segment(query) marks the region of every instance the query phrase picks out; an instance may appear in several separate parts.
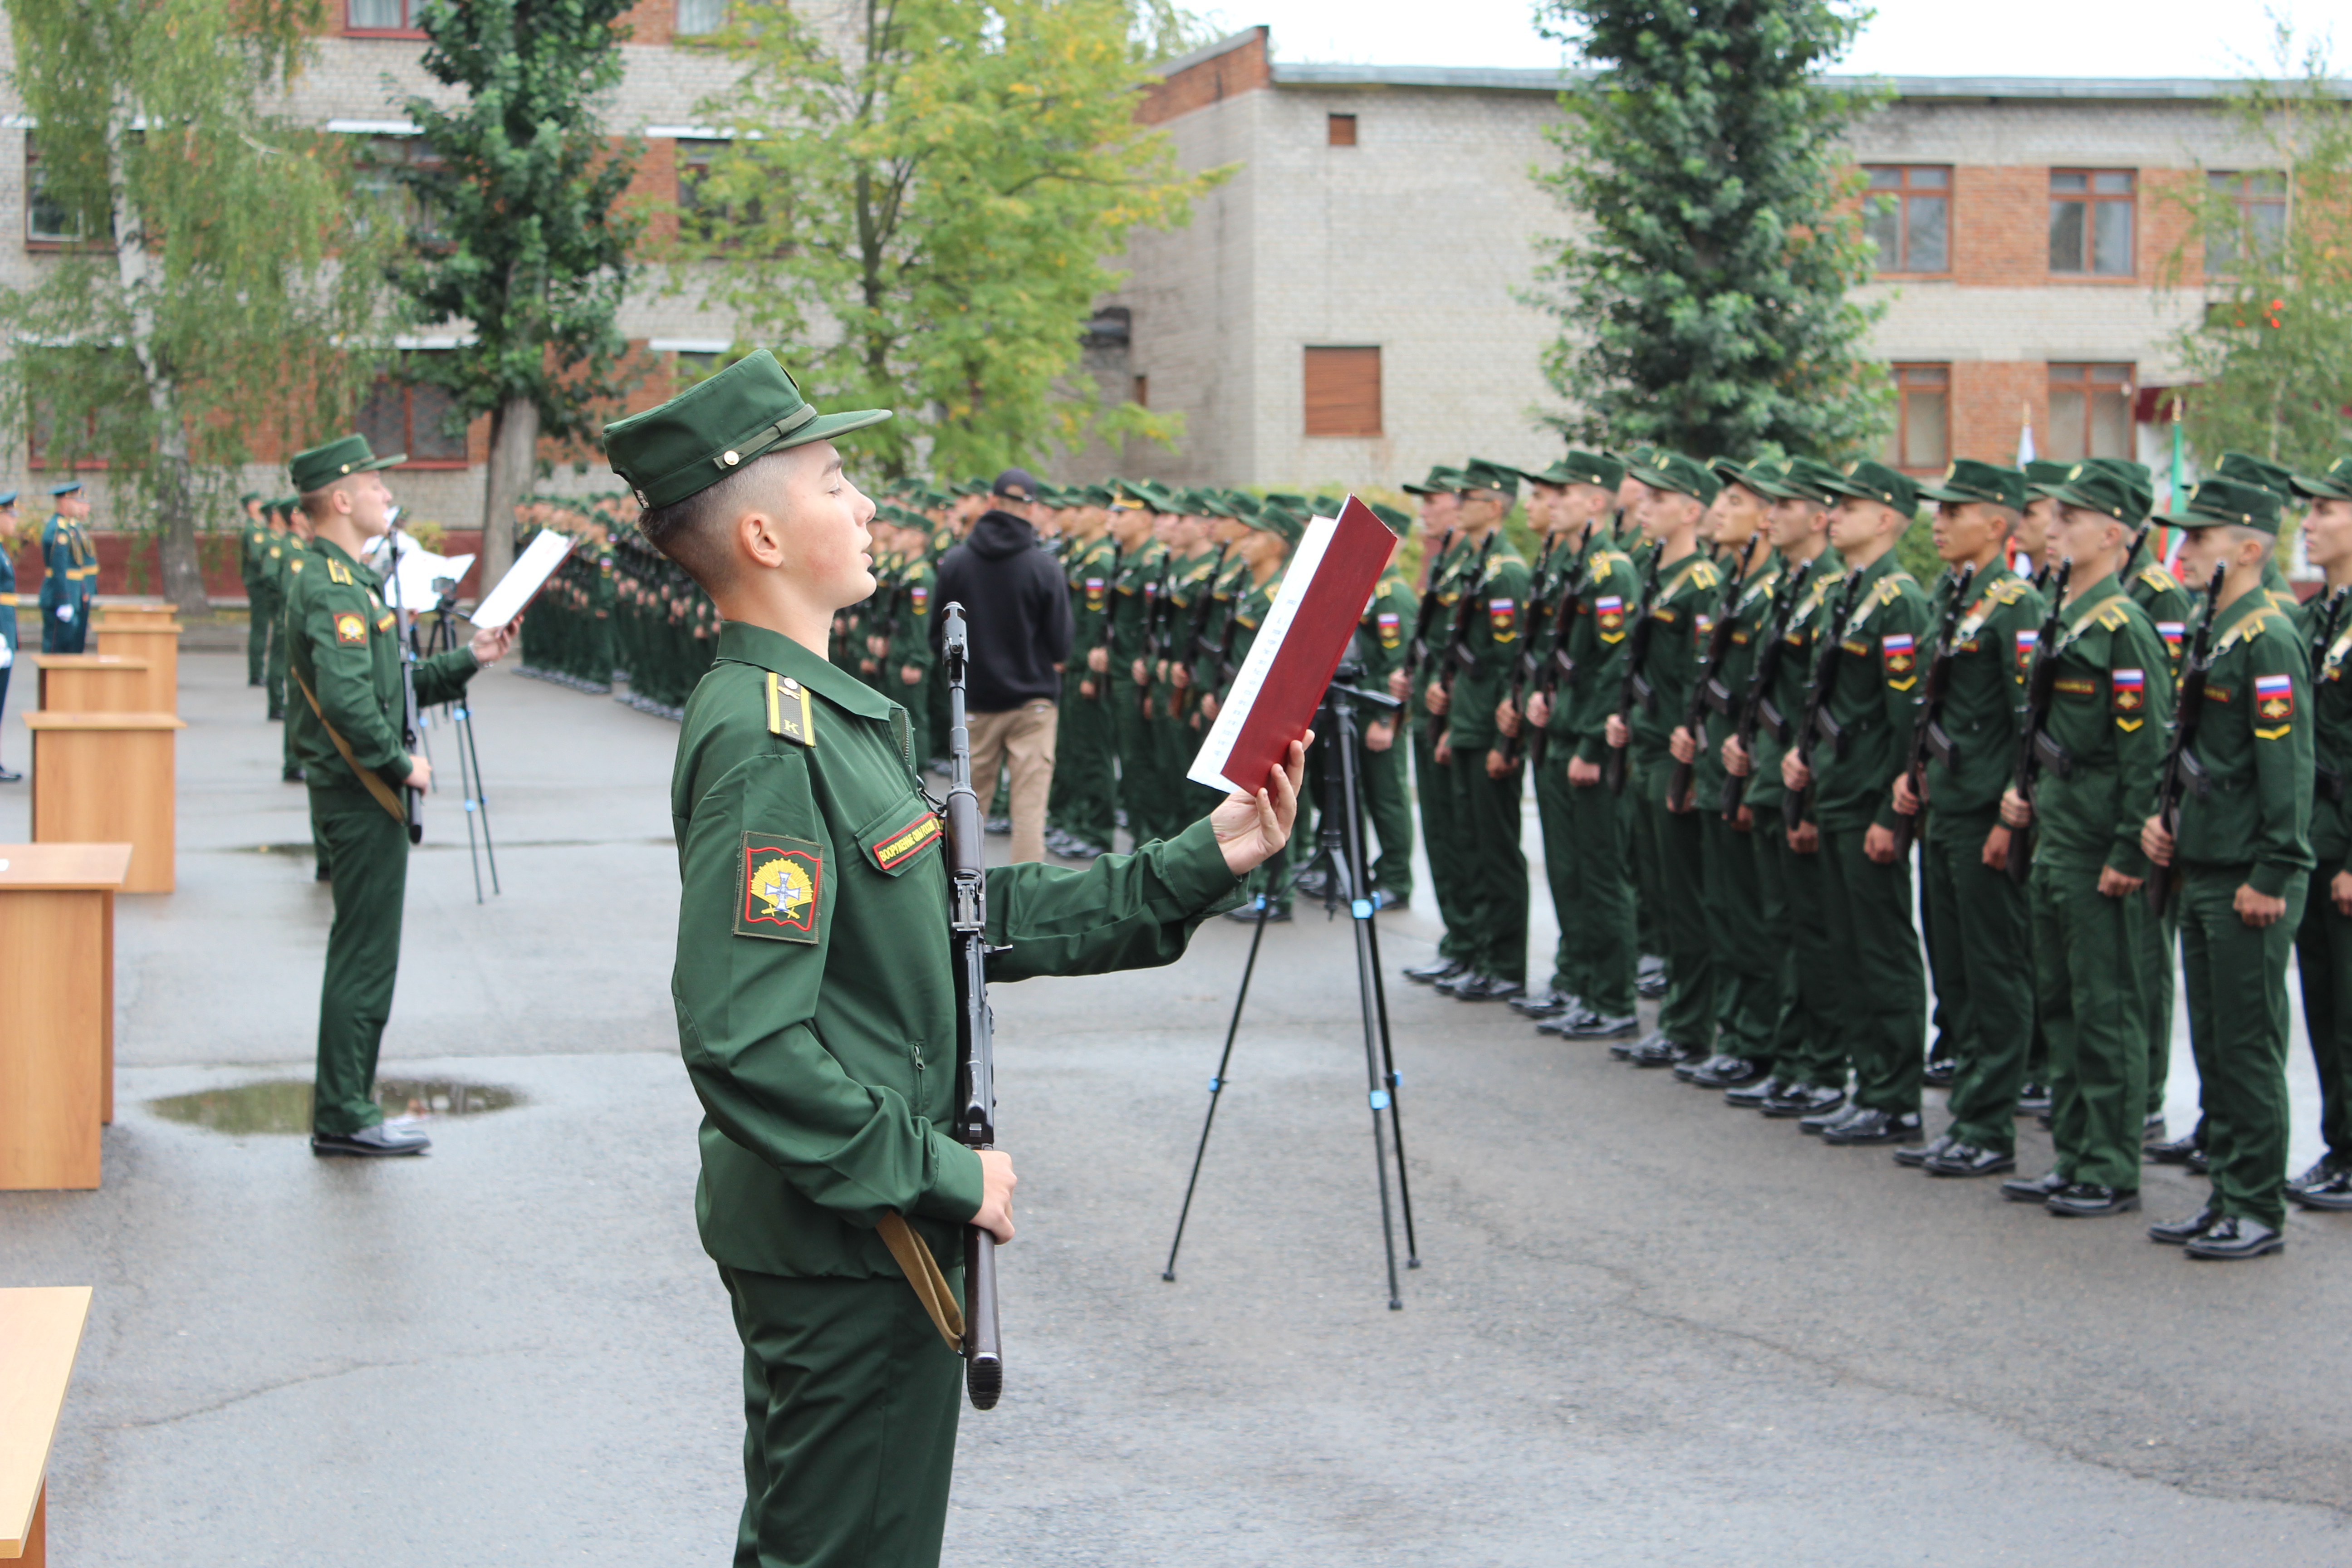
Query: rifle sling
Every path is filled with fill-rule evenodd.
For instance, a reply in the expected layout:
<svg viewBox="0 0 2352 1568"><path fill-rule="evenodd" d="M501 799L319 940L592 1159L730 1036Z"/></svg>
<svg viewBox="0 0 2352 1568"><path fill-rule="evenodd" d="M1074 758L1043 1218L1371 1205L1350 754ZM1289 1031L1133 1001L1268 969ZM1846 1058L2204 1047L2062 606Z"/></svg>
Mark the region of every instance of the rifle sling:
<svg viewBox="0 0 2352 1568"><path fill-rule="evenodd" d="M877 1223L877 1231L900 1267L917 1297L950 1349L961 1353L965 1331L964 1319L950 1289L929 1247L914 1234L901 1215L889 1211Z"/></svg>
<svg viewBox="0 0 2352 1568"><path fill-rule="evenodd" d="M394 819L405 827L408 819L401 803L377 773L360 764L348 742L324 717L320 705L308 684L289 662L289 670L341 757L373 797Z"/></svg>

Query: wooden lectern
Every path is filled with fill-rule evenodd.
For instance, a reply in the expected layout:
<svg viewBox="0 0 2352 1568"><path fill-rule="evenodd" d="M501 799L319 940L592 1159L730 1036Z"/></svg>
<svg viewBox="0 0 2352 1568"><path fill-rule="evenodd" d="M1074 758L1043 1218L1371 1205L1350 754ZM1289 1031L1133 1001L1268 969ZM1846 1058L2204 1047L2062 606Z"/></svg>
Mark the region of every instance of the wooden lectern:
<svg viewBox="0 0 2352 1568"><path fill-rule="evenodd" d="M45 1472L93 1294L90 1286L0 1289L0 1557L33 1568L45 1568Z"/></svg>
<svg viewBox="0 0 2352 1568"><path fill-rule="evenodd" d="M100 1127L111 1120L113 1079L113 900L132 859L132 846L121 843L0 845L0 1190L98 1187L100 1171Z"/></svg>
<svg viewBox="0 0 2352 1568"><path fill-rule="evenodd" d="M67 655L33 654L30 660L38 672L37 707L46 711L125 712L148 710L149 694L148 661L117 655Z"/></svg>
<svg viewBox="0 0 2352 1568"><path fill-rule="evenodd" d="M129 843L133 850L124 891L171 892L175 881L175 734L185 723L169 712L35 712L25 714L23 721L33 735L31 837L38 843Z"/></svg>
<svg viewBox="0 0 2352 1568"><path fill-rule="evenodd" d="M146 695L137 710L168 714L176 713L176 665L181 627L167 605L143 604L128 605L100 601L93 626L99 654L146 660Z"/></svg>

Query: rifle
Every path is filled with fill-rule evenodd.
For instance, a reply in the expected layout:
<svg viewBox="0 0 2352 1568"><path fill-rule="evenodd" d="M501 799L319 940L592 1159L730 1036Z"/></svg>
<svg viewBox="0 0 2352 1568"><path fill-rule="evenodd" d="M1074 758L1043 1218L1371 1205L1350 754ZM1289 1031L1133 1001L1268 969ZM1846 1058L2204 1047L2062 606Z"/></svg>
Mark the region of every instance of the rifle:
<svg viewBox="0 0 2352 1568"><path fill-rule="evenodd" d="M1622 680L1618 711L1630 728L1636 707L1646 708L1655 696L1641 669L1652 635L1654 602L1660 584L1659 552L1654 552L1646 568L1642 592L1636 605L1633 625L1626 639L1625 673ZM1610 747L1603 761L1603 783L1613 795L1622 795L1627 784L1632 746L1630 734L1626 747Z"/></svg>
<svg viewBox="0 0 2352 1568"><path fill-rule="evenodd" d="M1161 630L1168 619L1172 600L1174 557L1172 550L1163 550L1161 573L1156 584L1147 584L1141 631L1141 659L1145 673L1139 687L1139 703L1145 718L1150 718L1150 693L1161 651Z"/></svg>
<svg viewBox="0 0 2352 1568"><path fill-rule="evenodd" d="M1439 685L1450 699L1455 679L1460 670L1475 663L1468 646L1469 629L1477 608L1477 595L1484 583L1489 561L1503 532L1498 525L1486 535L1457 601L1447 652L1439 677Z"/></svg>
<svg viewBox="0 0 2352 1568"><path fill-rule="evenodd" d="M1708 688L1726 658L1736 626L1738 605L1743 584L1752 563L1759 537L1752 533L1741 551L1723 590L1717 615L1702 663L1696 671L1682 716L1682 727L1692 736L1695 746L1704 746L1704 719ZM1690 810L1696 763L1695 751L1693 762L1674 762L1670 769L1666 795L1667 809L1679 813Z"/></svg>
<svg viewBox="0 0 2352 1568"><path fill-rule="evenodd" d="M2321 606L2317 626L2309 647L2308 662L2315 692L2324 675L2328 648L2341 625L2340 619L2347 599L2352 596L2352 585L2335 590ZM2315 762L2315 798L2339 802L2346 793L2346 777L2343 772L2324 762Z"/></svg>
<svg viewBox="0 0 2352 1568"><path fill-rule="evenodd" d="M1507 764L1517 763L1520 743L1528 730L1522 700L1527 684L1531 679L1549 704L1562 675L1572 671L1573 660L1564 650L1588 569L1588 559L1580 550L1573 553L1569 565L1558 574L1554 604L1551 643L1545 656L1538 657L1537 637L1532 631L1514 678L1510 702L1522 715L1520 734L1504 737L1503 752ZM1547 731L1537 731L1528 749L1540 767L1549 743Z"/></svg>
<svg viewBox="0 0 2352 1568"><path fill-rule="evenodd" d="M1095 678L1095 700L1103 700L1108 689L1110 674L1109 662L1112 650L1116 585L1119 574L1123 553L1123 544L1115 538L1113 552L1104 582L1104 601L1098 647L1105 654L1105 668L1097 679L1092 668L1090 652L1085 664L1086 678Z"/></svg>
<svg viewBox="0 0 2352 1568"><path fill-rule="evenodd" d="M2200 727L2210 666L2210 631L2226 568L2217 564L2209 584L2205 601L2182 670L2180 689L2160 777L2157 818L2177 843L2181 803L2187 791L2193 787L2200 798L2210 793L2210 776L2191 749ZM2143 890L2151 914L2161 919L2169 899L2174 869L2169 866L2153 868ZM2334 603L2323 610L2323 620L2332 617Z"/></svg>
<svg viewBox="0 0 2352 1568"><path fill-rule="evenodd" d="M1956 748L1937 722L1949 683L1957 626L1965 608L1976 569L1965 567L1955 583L1922 683L1922 699L1916 717L1904 775L1917 808L1912 816L1898 815L1892 829L1898 860L1908 854L1925 807L1924 771L1931 753L1948 767L1955 766Z"/></svg>
<svg viewBox="0 0 2352 1568"><path fill-rule="evenodd" d="M421 721L415 680L415 652L410 636L410 618L399 584L399 547L395 515L394 528L388 538L389 567L387 581L392 587L400 623L396 640L399 650L403 700L403 751L413 755L421 744ZM403 784L406 834L412 845L422 843L422 790Z"/></svg>
<svg viewBox="0 0 2352 1568"><path fill-rule="evenodd" d="M946 813L951 940L957 1003L958 1103L954 1136L968 1147L983 1151L993 1147L992 1014L986 996L986 891L982 815L972 778L965 703L968 639L962 605L952 602L942 609L943 668L948 684L950 728L950 787ZM965 1226L966 1291L964 1342L968 1392L975 1410L991 1410L1001 1396L1003 1374L997 1297L994 1237L978 1226Z"/></svg>
<svg viewBox="0 0 2352 1568"><path fill-rule="evenodd" d="M2073 564L2070 560L2058 563L2053 574L2049 613L2038 635L2028 682L2027 708L2013 773L2013 788L2031 806L2035 780L2045 760L2070 770L2071 761L2046 734L2046 724L2055 681L2053 649L2063 630L2063 597ZM2013 885L2024 886L2029 871L2032 828L2012 830L2007 855L2007 872Z"/></svg>
<svg viewBox="0 0 2352 1568"><path fill-rule="evenodd" d="M1192 611L1192 619L1185 637L1179 645L1180 651L1175 657L1189 666L1211 650L1206 645L1206 633L1209 617L1215 605L1215 588L1231 544L1220 543L1208 571L1199 581L1199 597ZM1199 692L1195 689L1189 694L1197 702ZM1177 702L1180 707L1183 693L1178 693Z"/></svg>
<svg viewBox="0 0 2352 1568"><path fill-rule="evenodd" d="M1825 708L1842 660L1843 633L1853 610L1864 571L1849 568L1843 595L1823 625L1814 660L1804 708L1793 746L1798 760L1811 774L1816 745L1824 730L1830 730L1833 752L1841 749L1842 736L1835 733ZM1792 834L1800 830L1815 787L1810 784L1803 789L1785 791L1781 801L1784 829Z"/></svg>
<svg viewBox="0 0 2352 1568"><path fill-rule="evenodd" d="M1454 537L1454 530L1449 527L1424 559L1424 586L1413 637L1408 646L1405 663L1409 685L1417 685L1428 656L1428 634L1442 608L1441 592L1443 584L1441 570L1444 558Z"/></svg>
<svg viewBox="0 0 2352 1568"><path fill-rule="evenodd" d="M1756 742L1785 651L1788 629L1821 556L1816 556L1801 564L1782 584L1767 638L1760 646L1734 722L1734 736L1753 767ZM1727 773L1720 810L1725 820L1737 819L1750 775ZM1776 733L1780 727L1777 716L1774 722Z"/></svg>

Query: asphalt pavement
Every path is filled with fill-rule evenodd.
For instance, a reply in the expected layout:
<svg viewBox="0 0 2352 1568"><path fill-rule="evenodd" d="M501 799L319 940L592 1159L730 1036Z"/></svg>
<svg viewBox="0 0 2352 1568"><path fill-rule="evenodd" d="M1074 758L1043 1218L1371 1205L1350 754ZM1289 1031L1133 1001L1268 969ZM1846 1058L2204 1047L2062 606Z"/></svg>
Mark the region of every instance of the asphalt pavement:
<svg viewBox="0 0 2352 1568"><path fill-rule="evenodd" d="M2336 1329L2352 1281L2352 1219L2296 1214L2283 1258L2204 1266L2145 1241L2141 1220L2059 1221L1975 1185L1899 1172L1881 1150L1834 1150L1587 1047L1544 1040L1501 1006L1454 1004L1394 978L1435 935L1418 910L1381 917L1420 1258L1389 1310L1349 923L1302 903L1297 924L1269 930L1177 1274L1160 1279L1249 931L1217 921L1167 970L999 988L1001 1137L1021 1167L1020 1237L1003 1258L1008 1393L997 1411L966 1414L945 1558L951 1564L1226 1564L2336 1563L2352 1560L2352 1374ZM436 1148L416 1162L315 1162L294 1131L309 1062L329 899L311 879L301 789L278 782L278 740L237 656L183 658L179 891L120 900L118 1110L96 1194L0 1194L0 1284L92 1283L97 1300L51 1468L49 1532L58 1563L725 1562L740 1494L740 1353L691 1217L697 1119L665 996L677 885L666 795L675 725L499 668L476 682L488 812L464 812L451 780L428 805L383 1071L426 1116ZM2146 1218L2192 1210L2201 1185L2176 1169L2148 1171ZM502 890L477 903L465 825L488 815ZM2309 1068L2298 1034L2296 1158L2315 1153ZM0 842L25 837L25 790L0 788ZM22 765L21 679L0 753ZM2172 1109L2194 1113L2184 1048ZM2048 1155L2029 1121L2022 1163Z"/></svg>

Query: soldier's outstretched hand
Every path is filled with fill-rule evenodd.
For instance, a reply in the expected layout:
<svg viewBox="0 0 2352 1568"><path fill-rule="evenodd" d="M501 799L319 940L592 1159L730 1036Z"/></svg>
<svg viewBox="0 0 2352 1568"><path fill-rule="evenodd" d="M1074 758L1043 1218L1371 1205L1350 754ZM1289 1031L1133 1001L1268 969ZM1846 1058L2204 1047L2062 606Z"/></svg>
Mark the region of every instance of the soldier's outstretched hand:
<svg viewBox="0 0 2352 1568"><path fill-rule="evenodd" d="M1286 844L1296 817L1297 792L1302 778L1307 746L1315 740L1312 730L1290 745L1285 763L1270 772L1267 787L1262 787L1253 795L1235 792L1213 812L1210 821L1229 870L1239 877L1256 868Z"/></svg>

